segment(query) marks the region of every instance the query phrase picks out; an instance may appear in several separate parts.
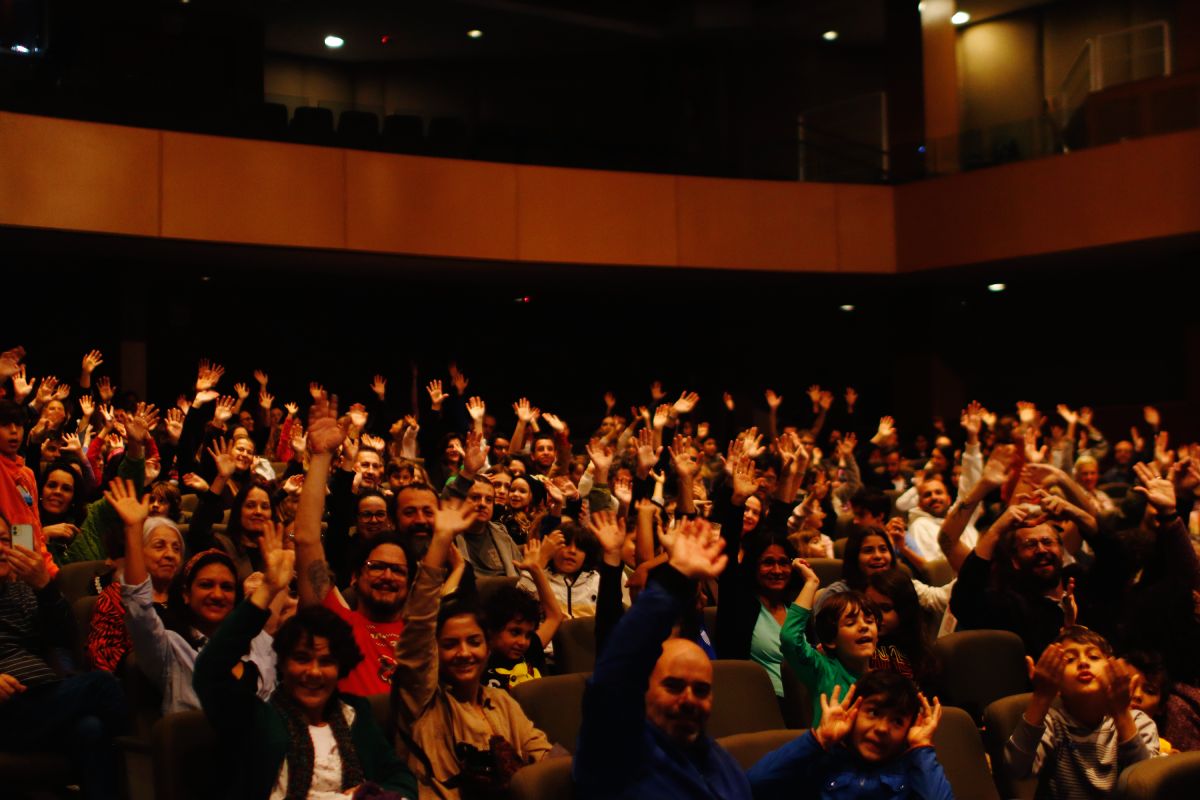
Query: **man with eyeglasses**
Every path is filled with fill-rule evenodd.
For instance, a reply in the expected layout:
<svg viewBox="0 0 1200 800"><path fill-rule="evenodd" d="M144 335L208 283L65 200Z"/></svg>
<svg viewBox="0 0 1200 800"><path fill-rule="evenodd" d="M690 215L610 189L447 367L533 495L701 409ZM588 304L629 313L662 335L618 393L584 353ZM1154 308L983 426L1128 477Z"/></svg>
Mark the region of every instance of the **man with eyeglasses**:
<svg viewBox="0 0 1200 800"><path fill-rule="evenodd" d="M382 497L362 496L358 506L359 532L344 558L356 602L353 609L337 587L321 536L321 522L326 500L326 489L333 456L346 435L338 425L336 409L322 398L311 407L307 447L312 459L300 497L295 526L296 564L301 605L324 605L348 623L364 658L338 685L340 691L366 696L390 691L391 677L396 668L395 647L403 627L402 611L409 592L409 568L416 563L387 516L387 504Z"/></svg>

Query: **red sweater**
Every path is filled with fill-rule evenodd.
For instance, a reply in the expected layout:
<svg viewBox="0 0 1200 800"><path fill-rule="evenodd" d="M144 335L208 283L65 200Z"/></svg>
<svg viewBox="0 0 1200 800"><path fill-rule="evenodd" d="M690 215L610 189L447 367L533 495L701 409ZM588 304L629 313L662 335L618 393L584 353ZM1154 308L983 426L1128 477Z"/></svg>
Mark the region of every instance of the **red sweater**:
<svg viewBox="0 0 1200 800"><path fill-rule="evenodd" d="M38 489L33 471L25 465L24 459L18 455L12 458L0 454L0 510L10 524L32 524L34 534L34 549L41 554L46 564L51 580L57 575L58 568L47 548L39 517Z"/></svg>

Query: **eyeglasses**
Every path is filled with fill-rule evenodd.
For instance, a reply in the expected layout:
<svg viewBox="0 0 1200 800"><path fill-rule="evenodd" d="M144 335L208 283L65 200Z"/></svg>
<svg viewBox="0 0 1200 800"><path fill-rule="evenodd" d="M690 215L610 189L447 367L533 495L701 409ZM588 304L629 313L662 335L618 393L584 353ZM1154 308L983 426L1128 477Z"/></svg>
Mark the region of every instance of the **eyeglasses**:
<svg viewBox="0 0 1200 800"><path fill-rule="evenodd" d="M380 520L387 519L387 514L386 510L376 510L374 511L363 511L359 512L359 517L366 520Z"/></svg>
<svg viewBox="0 0 1200 800"><path fill-rule="evenodd" d="M401 577L407 577L408 573L407 567L401 564L390 562L374 560L367 560L364 565L365 571L372 576L377 576L381 575L386 571Z"/></svg>
<svg viewBox="0 0 1200 800"><path fill-rule="evenodd" d="M761 567L790 567L791 563L788 559L762 558L759 563Z"/></svg>
<svg viewBox="0 0 1200 800"><path fill-rule="evenodd" d="M1025 539L1018 544L1018 549L1024 552L1036 551L1040 545L1048 549L1051 549L1058 545L1058 541L1052 537L1047 536L1034 539Z"/></svg>

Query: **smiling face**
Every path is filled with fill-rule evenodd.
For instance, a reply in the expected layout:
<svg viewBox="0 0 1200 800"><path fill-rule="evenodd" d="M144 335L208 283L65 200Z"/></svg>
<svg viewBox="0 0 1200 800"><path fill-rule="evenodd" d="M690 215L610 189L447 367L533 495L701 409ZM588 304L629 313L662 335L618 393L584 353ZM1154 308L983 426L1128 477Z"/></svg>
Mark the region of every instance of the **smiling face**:
<svg viewBox="0 0 1200 800"><path fill-rule="evenodd" d="M396 527L398 532L409 537L431 537L433 528L433 523L438 507L438 497L434 492L428 489L409 487L399 492L396 497Z"/></svg>
<svg viewBox="0 0 1200 800"><path fill-rule="evenodd" d="M870 763L880 763L899 755L907 746L907 733L914 720L912 716L895 709L886 708L880 695L874 695L864 699L848 738L849 747L864 761Z"/></svg>
<svg viewBox="0 0 1200 800"><path fill-rule="evenodd" d="M555 462L557 455L556 447L553 439L543 437L536 440L533 445L532 456L534 462L544 470L549 469Z"/></svg>
<svg viewBox="0 0 1200 800"><path fill-rule="evenodd" d="M772 544L765 549L759 558L756 576L759 591L764 594L775 595L782 593L787 586L792 570L791 563L784 548L777 544Z"/></svg>
<svg viewBox="0 0 1200 800"><path fill-rule="evenodd" d="M253 442L248 438L237 438L234 443L231 452L235 466L238 471L245 471L250 469L253 464L255 452Z"/></svg>
<svg viewBox="0 0 1200 800"><path fill-rule="evenodd" d="M369 495L360 498L357 505L356 524L357 531L366 537L373 537L379 533L392 528L391 522L388 516L387 502L384 498L376 495Z"/></svg>
<svg viewBox="0 0 1200 800"><path fill-rule="evenodd" d="M552 563L558 573L566 575L574 575L582 570L586 557L585 552L573 540L571 543L561 548L554 554Z"/></svg>
<svg viewBox="0 0 1200 800"><path fill-rule="evenodd" d="M950 499L945 484L939 479L931 479L923 482L919 489L919 505L921 509L932 516L943 517L949 508Z"/></svg>
<svg viewBox="0 0 1200 800"><path fill-rule="evenodd" d="M831 652L845 664L867 662L875 652L878 640L878 629L875 617L863 608L846 608L841 617L833 643L824 643L826 650Z"/></svg>
<svg viewBox="0 0 1200 800"><path fill-rule="evenodd" d="M203 632L210 633L226 618L232 609L236 598L236 575L223 563L208 563L197 570L190 585L185 589L183 597L191 612L194 625Z"/></svg>
<svg viewBox="0 0 1200 800"><path fill-rule="evenodd" d="M303 637L284 660L280 672L280 681L284 692L302 709L310 713L305 715L314 718L319 718L327 703L336 690L338 679L338 662L330 648L328 639L320 636Z"/></svg>
<svg viewBox="0 0 1200 800"><path fill-rule="evenodd" d="M484 632L475 616L471 614L461 614L447 618L442 625L437 637L440 674L444 682L448 682L461 691L473 690L477 686L488 659L488 647Z"/></svg>
<svg viewBox="0 0 1200 800"><path fill-rule="evenodd" d="M371 449L363 448L357 453L355 464L355 471L360 477L363 486L378 487L383 480L384 466L379 453Z"/></svg>
<svg viewBox="0 0 1200 800"><path fill-rule="evenodd" d="M712 711L712 689L713 673L711 661L695 643L682 639L668 639L663 645L662 654L655 666L645 698L647 718L677 744L686 747L696 742L702 734Z"/></svg>
<svg viewBox="0 0 1200 800"><path fill-rule="evenodd" d="M392 619L400 613L407 597L409 585L409 566L404 549L393 543L384 543L372 549L363 565L355 574L355 590L364 611L372 619Z"/></svg>
<svg viewBox="0 0 1200 800"><path fill-rule="evenodd" d="M165 526L160 526L152 531L143 548L143 556L146 568L156 588L165 589L179 571L183 556L183 546L179 535L172 529Z"/></svg>
<svg viewBox="0 0 1200 800"><path fill-rule="evenodd" d="M54 469L47 475L41 491L41 506L43 511L48 514L56 515L65 513L69 508L75 493L75 475L67 470Z"/></svg>
<svg viewBox="0 0 1200 800"><path fill-rule="evenodd" d="M527 509L532 499L532 494L528 480L523 477L516 477L511 480L508 489L508 502L509 508L516 511Z"/></svg>
<svg viewBox="0 0 1200 800"><path fill-rule="evenodd" d="M761 518L762 510L762 502L758 497L752 495L746 499L744 507L742 522L742 530L743 534L748 533L753 530L758 524Z"/></svg>
<svg viewBox="0 0 1200 800"><path fill-rule="evenodd" d="M879 612L878 627L878 634L881 639L890 635L899 627L900 619L893 600L869 585L863 594L875 605Z"/></svg>
<svg viewBox="0 0 1200 800"><path fill-rule="evenodd" d="M520 617L509 621L501 630L490 637L489 644L491 651L510 661L518 661L523 658L531 643L531 637L536 627L535 623Z"/></svg>
<svg viewBox="0 0 1200 800"><path fill-rule="evenodd" d="M1096 462L1090 460L1084 461L1081 460L1076 467L1075 474L1076 481L1085 489L1089 491L1094 491L1098 485L1099 479L1099 470Z"/></svg>
<svg viewBox="0 0 1200 800"><path fill-rule="evenodd" d="M272 519L272 511L270 497L264 489L256 487L248 492L240 511L240 524L247 533L260 535L264 524Z"/></svg>
<svg viewBox="0 0 1200 800"><path fill-rule="evenodd" d="M1015 531L1012 538L1012 565L1020 574L1032 580L1035 585L1044 591L1048 591L1058 586L1061 578L1062 562L1061 540L1058 531L1048 523L1030 527L1020 528Z"/></svg>
<svg viewBox="0 0 1200 800"><path fill-rule="evenodd" d="M858 561L860 570L865 577L886 570L892 566L892 554L887 541L882 535L868 535L863 538L858 555Z"/></svg>

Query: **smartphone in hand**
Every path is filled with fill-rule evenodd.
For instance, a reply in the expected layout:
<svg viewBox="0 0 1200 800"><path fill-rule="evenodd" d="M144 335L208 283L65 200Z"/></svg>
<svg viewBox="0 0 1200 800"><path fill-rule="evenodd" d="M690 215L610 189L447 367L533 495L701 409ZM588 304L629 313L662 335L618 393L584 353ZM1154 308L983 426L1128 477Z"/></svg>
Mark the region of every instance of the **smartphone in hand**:
<svg viewBox="0 0 1200 800"><path fill-rule="evenodd" d="M34 534L32 524L25 523L11 525L12 544L15 546L20 546L32 551L34 548Z"/></svg>

